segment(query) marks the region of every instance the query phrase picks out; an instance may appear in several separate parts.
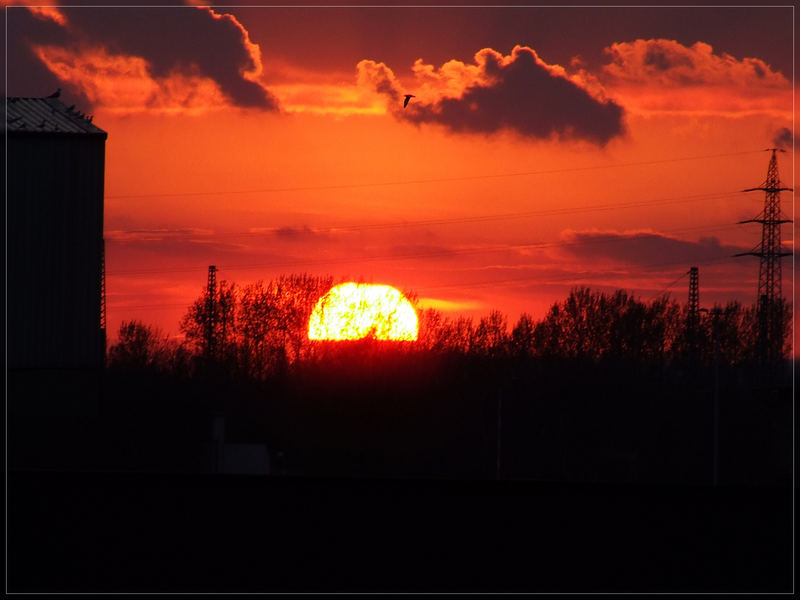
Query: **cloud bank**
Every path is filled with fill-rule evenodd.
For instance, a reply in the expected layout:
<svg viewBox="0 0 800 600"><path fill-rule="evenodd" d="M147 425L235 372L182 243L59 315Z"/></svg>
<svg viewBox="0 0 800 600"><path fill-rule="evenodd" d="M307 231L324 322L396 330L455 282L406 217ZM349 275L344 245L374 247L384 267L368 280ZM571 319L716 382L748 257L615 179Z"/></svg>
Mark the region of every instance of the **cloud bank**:
<svg viewBox="0 0 800 600"><path fill-rule="evenodd" d="M584 140L601 146L625 132L622 106L581 85L580 81L570 78L562 67L545 63L532 48L517 45L508 57L490 48L481 49L474 57L474 65L452 60L437 69L418 60L413 67L416 87L412 91L417 97L404 109L401 102L406 91L388 65L369 60L358 62L357 69L359 85L368 87L386 98L390 111L397 119L415 124L430 123L438 124L455 133L493 133L511 131L527 138Z"/></svg>
<svg viewBox="0 0 800 600"><path fill-rule="evenodd" d="M697 42L691 46L685 46L673 40L661 39L638 39L632 42L615 43L604 50L611 58L611 63L603 67L605 74L614 80L668 86L707 85L725 85L771 87L782 88L789 82L782 74L771 69L769 65L757 58L744 58L740 60L726 53L715 54L711 45L703 42Z"/></svg>
<svg viewBox="0 0 800 600"><path fill-rule="evenodd" d="M163 8L127 8L60 9L54 16L30 12L27 20L22 9L16 9L9 27L17 28L9 53L24 58L32 56L70 90L95 107L101 106L125 112L141 110L179 111L199 111L227 105L278 110L278 100L259 82L263 68L259 46L251 41L247 30L233 15L219 13L208 7L187 6ZM61 31L52 32L56 25Z"/></svg>
<svg viewBox="0 0 800 600"><path fill-rule="evenodd" d="M777 131L771 143L776 147L780 149L788 149L792 148L793 137L794 137L792 132L788 127L784 127Z"/></svg>
<svg viewBox="0 0 800 600"><path fill-rule="evenodd" d="M655 232L648 231L632 232L602 231L566 231L561 235L564 240L563 250L569 254L590 262L610 260L624 264L640 266L658 266L664 263L689 265L728 259L733 260L732 256L737 253L746 252L749 248L722 244L717 237L704 237L695 242L683 240Z"/></svg>
<svg viewBox="0 0 800 600"><path fill-rule="evenodd" d="M727 53L716 53L711 45L699 41L689 47L668 39L638 39L630 42L615 43L604 49L612 62L603 66L596 74L597 79L628 108L652 111L733 112L755 111L778 112L791 116L792 103L791 83L785 76L759 58L746 58L738 59Z"/></svg>

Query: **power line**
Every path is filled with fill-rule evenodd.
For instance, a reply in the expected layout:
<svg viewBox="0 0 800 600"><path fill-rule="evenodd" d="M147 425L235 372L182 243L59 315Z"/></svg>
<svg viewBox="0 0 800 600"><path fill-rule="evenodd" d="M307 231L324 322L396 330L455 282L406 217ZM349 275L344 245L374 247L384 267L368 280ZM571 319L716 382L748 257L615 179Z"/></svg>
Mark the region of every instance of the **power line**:
<svg viewBox="0 0 800 600"><path fill-rule="evenodd" d="M588 244L606 243L626 241L628 238L621 236L616 238L606 238L586 240L579 242L570 241L550 242L536 242L520 244L508 244L492 246L402 254L376 255L350 258L342 257L327 259L318 259L283 261L279 261L268 263L255 263L223 265L222 269L226 271L281 267L313 266L342 263L349 263L370 262L384 260L391 261L424 258L431 258L455 256L524 249L540 249L556 247L567 247ZM112 277L166 273L205 271L205 267L186 267L179 268L147 269L115 272ZM710 231L719 231L737 229L734 225L724 225L713 228L702 226L661 231L662 234L674 234L700 230Z"/></svg>
<svg viewBox="0 0 800 600"><path fill-rule="evenodd" d="M661 295L684 278L690 272L688 271L682 274L676 279L670 283L650 298L651 300Z"/></svg>
<svg viewBox="0 0 800 600"><path fill-rule="evenodd" d="M395 181L362 183L353 183L313 186L303 186L281 187L237 190L197 191L155 193L106 195L105 200L133 198L203 196L306 191L318 191L423 184L478 180L510 177L531 176L606 169L653 165L704 159L746 155L758 152L761 150L685 157L603 165L586 166L534 171L475 175L455 177L399 180Z"/></svg>
<svg viewBox="0 0 800 600"><path fill-rule="evenodd" d="M444 284L432 286L423 286L418 289L423 290L443 289L456 288L465 288L486 287L501 284L526 283L535 281L543 285L554 283L561 283L579 278L573 274L560 278L549 278L545 280L538 276L533 275L519 278L513 278L501 280L488 280L475 282L452 284ZM682 260L658 263L643 264L639 266L643 269L650 269L682 265L686 261ZM726 256L697 262L700 265L707 265L726 261L730 258ZM662 291L656 297L664 292Z"/></svg>
<svg viewBox="0 0 800 600"><path fill-rule="evenodd" d="M502 285L526 283L535 281L543 285L548 285L554 283L561 283L581 278L573 274L558 278L548 278L544 280L536 275L498 280L485 280L462 283L425 286L414 287L413 292L422 291L461 288L469 289ZM141 310L150 309L154 310L187 307L195 301L193 300L188 303L154 304L132 305L134 306L115 305L118 310ZM643 269L659 268L685 264L685 260L646 264L640 265ZM728 256L694 262L699 265L709 265L729 260ZM684 274L649 299L653 299L657 297L680 280Z"/></svg>
<svg viewBox="0 0 800 600"><path fill-rule="evenodd" d="M175 308L186 308L195 301L191 301L190 303L182 302L184 303L158 304L128 305L110 305L119 310L155 310Z"/></svg>
<svg viewBox="0 0 800 600"><path fill-rule="evenodd" d="M522 278L499 280L487 280L483 282L473 282L453 284L447 284L436 286L427 286L420 289L438 289L462 287L481 287L485 285L490 285L538 280L534 275ZM625 237L611 239L587 240L580 242L556 242L538 245L532 244L520 246L509 246L503 248L534 247L553 247L600 243L608 243L614 241L626 241ZM114 303L118 308L135 309L153 308L153 309L181 307L186 304L160 304L128 306L123 307ZM640 265L643 269L682 264L686 261L679 261L646 265ZM703 261L694 261L700 264L710 264L727 260L727 256ZM710 231L736 228L733 224L716 228ZM671 283L663 290L658 295L679 281L679 279ZM700 229L706 229L703 227L690 228L683 230ZM469 249L478 252L486 249ZM668 233L675 233L681 230L676 230ZM327 262L343 262L339 260ZM405 258L396 256L390 258ZM383 257L370 257L376 259ZM405 257L412 257L411 254Z"/></svg>
<svg viewBox="0 0 800 600"><path fill-rule="evenodd" d="M336 225L323 228L309 227L314 233L329 233L343 231L359 231L409 227L460 224L567 214L572 214L629 208L646 207L691 202L703 200L713 200L742 195L742 191L730 191L665 198L651 201L629 202L578 207L486 215L479 215L468 217L457 217L410 221L401 221L356 225ZM286 229L286 227L261 228L257 231L213 233L213 238L226 238L262 236L266 233L276 233Z"/></svg>
<svg viewBox="0 0 800 600"><path fill-rule="evenodd" d="M635 207L651 206L702 200L712 200L737 195L743 192L717 192L717 193L682 196L660 199L652 201L618 203L575 208L555 209L540 211L528 211L517 213L508 213L497 215L482 215L471 217L458 217L447 219L440 219L417 221L331 227L326 231L343 230L379 229L394 227L440 225L458 223L467 223L540 216L548 216L558 214L567 214ZM126 271L116 271L114 275L126 275L168 272L193 272L202 269L198 267L162 269L150 269ZM257 231L229 234L215 234L213 238L233 237L243 235L258 235ZM268 266L290 266L295 263L254 264L253 267ZM230 268L243 268L240 266L231 266ZM688 231L697 228L674 231Z"/></svg>

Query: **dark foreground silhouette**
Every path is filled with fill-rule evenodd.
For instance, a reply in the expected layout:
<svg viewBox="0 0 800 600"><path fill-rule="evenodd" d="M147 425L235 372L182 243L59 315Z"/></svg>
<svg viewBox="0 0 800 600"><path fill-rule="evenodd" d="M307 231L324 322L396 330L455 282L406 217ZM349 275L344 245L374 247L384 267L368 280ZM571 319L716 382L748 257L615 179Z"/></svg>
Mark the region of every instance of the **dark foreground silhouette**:
<svg viewBox="0 0 800 600"><path fill-rule="evenodd" d="M9 592L370 592L789 592L792 585L791 489L784 487L724 487L405 480L290 478L213 475L11 472L9 482Z"/></svg>
<svg viewBox="0 0 800 600"><path fill-rule="evenodd" d="M360 342L307 345L295 325L306 319L302 303L274 312L268 291L252 288L244 296L265 318L242 322L212 319L219 332L203 326L201 301L187 320L194 347L170 347L140 324L124 325L104 373L8 372L9 591L110 592L340 591L695 592L786 592L792 589L792 364L758 362L751 311L720 311L685 345L677 308L664 302L650 305L579 291L538 324L522 318L509 336L502 315L495 313L477 323L438 321L421 344ZM302 277L298 282L312 287L320 282ZM243 469L263 475L231 475Z"/></svg>
<svg viewBox="0 0 800 600"><path fill-rule="evenodd" d="M792 586L791 387L763 385L745 368L696 373L642 365L561 361L513 367L514 363L406 354L351 360L365 349L356 344L337 361L308 366L256 387L212 377L188 380L139 372L109 373L104 383L105 404L97 415L11 419L9 434L9 582L9 591L211 592L504 591L529 592L787 592ZM249 476L212 473L214 457L210 434L219 411L225 411L225 442L268 445L273 475ZM713 401L715 390L720 400L718 486L713 486Z"/></svg>

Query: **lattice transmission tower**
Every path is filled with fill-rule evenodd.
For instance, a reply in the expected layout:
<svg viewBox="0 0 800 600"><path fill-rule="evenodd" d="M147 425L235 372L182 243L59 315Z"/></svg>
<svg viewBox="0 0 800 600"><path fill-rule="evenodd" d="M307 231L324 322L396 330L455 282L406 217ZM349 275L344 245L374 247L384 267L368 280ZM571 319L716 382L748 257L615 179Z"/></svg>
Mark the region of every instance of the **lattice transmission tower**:
<svg viewBox="0 0 800 600"><path fill-rule="evenodd" d="M698 343L700 319L699 286L699 272L698 267L691 267L689 271L689 284L686 327L687 339L691 356L695 359L698 349Z"/></svg>
<svg viewBox="0 0 800 600"><path fill-rule="evenodd" d="M696 326L699 319L699 312L700 308L699 301L699 272L698 267L691 267L689 273L688 311L688 322Z"/></svg>
<svg viewBox="0 0 800 600"><path fill-rule="evenodd" d="M785 152L776 148L770 148L771 156L765 181L760 187L750 188L742 191L765 191L764 209L756 218L738 222L741 223L762 223L762 240L752 251L735 255L738 256L756 256L760 258L757 301L759 359L769 361L781 358L783 343L783 312L781 270L780 258L791 254L784 252L781 245L781 224L792 222L781 218L780 191L791 191L791 188L781 186L778 170L777 152Z"/></svg>
<svg viewBox="0 0 800 600"><path fill-rule="evenodd" d="M205 303L205 327L204 338L206 355L210 358L214 356L216 351L216 320L217 310L216 301L217 297L216 266L211 264L208 268L208 276Z"/></svg>

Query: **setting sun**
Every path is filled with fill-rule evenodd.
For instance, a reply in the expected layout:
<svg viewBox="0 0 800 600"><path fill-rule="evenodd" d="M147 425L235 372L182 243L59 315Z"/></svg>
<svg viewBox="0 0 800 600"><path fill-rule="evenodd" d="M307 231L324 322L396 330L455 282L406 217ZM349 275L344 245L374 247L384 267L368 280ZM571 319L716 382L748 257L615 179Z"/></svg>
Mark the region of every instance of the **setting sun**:
<svg viewBox="0 0 800 600"><path fill-rule="evenodd" d="M309 320L309 340L353 340L371 337L380 340L416 341L418 333L418 321L416 313L410 303L400 291L387 285L348 283L336 285L318 301Z"/></svg>

